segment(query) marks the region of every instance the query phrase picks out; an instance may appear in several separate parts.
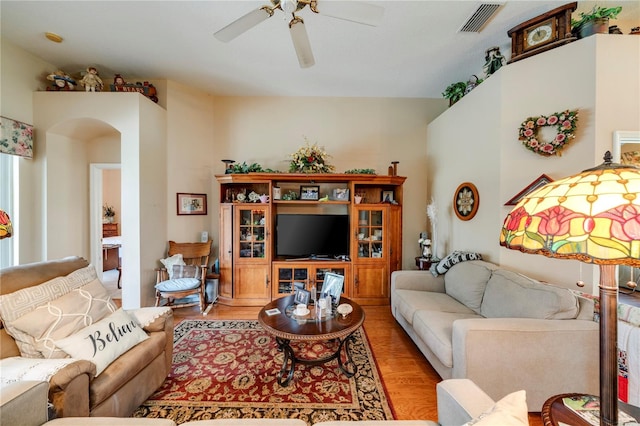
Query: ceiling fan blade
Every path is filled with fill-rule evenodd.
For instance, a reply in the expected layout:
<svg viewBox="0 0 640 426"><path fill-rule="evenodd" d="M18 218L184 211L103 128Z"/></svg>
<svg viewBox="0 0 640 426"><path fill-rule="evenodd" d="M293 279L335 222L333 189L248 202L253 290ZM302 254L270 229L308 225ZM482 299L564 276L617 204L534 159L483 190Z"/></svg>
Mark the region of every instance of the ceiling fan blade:
<svg viewBox="0 0 640 426"><path fill-rule="evenodd" d="M273 15L273 10L266 6L252 11L232 22L223 28L214 33L214 36L219 40L223 42L228 42L232 40L255 26Z"/></svg>
<svg viewBox="0 0 640 426"><path fill-rule="evenodd" d="M293 43L299 62L301 68L307 68L313 66L315 63L309 40L303 20L298 17L294 17L289 24L291 36Z"/></svg>
<svg viewBox="0 0 640 426"><path fill-rule="evenodd" d="M384 8L373 4L356 1L340 1L318 0L315 12L323 15L354 22L372 26L378 26L382 21L384 13Z"/></svg>

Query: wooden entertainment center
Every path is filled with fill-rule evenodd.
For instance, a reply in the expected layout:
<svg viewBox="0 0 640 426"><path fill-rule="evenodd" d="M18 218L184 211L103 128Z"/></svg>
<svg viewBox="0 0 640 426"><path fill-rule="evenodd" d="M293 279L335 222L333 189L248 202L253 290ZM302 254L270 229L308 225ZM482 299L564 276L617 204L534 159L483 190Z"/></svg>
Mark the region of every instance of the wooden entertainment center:
<svg viewBox="0 0 640 426"><path fill-rule="evenodd" d="M279 173L217 174L220 186L219 303L240 306L261 306L275 299L294 293L294 282L304 283L306 289L315 288L320 291L325 272L333 272L344 276L344 295L360 304L369 305L389 304L391 272L400 268L402 261L402 186L407 177L360 174L301 174ZM286 214L311 215L344 215L349 217L349 253L347 259L286 259L276 257L276 216ZM268 195L269 199L258 200L258 195ZM305 195L308 199L300 199L304 186Z"/></svg>

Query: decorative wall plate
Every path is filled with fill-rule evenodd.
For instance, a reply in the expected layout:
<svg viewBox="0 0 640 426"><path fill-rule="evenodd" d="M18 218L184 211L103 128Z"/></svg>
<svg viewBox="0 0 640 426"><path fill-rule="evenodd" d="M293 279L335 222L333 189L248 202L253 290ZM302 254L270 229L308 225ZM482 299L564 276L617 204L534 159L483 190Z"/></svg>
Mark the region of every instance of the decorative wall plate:
<svg viewBox="0 0 640 426"><path fill-rule="evenodd" d="M479 205L479 195L476 186L468 181L459 185L454 194L453 205L453 209L456 215L460 220L467 221L473 218L477 213Z"/></svg>

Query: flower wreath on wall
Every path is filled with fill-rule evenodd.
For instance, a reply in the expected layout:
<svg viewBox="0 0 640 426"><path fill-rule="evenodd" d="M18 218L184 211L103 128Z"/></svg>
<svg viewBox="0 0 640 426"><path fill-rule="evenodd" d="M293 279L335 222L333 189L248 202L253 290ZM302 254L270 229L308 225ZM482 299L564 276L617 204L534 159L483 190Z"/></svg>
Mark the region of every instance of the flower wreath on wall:
<svg viewBox="0 0 640 426"><path fill-rule="evenodd" d="M523 121L519 129L519 140L530 150L536 153L544 156L561 155L561 151L568 142L575 137L574 133L576 129L578 116L578 110L566 110L566 111L554 113L548 116L530 117ZM557 130L555 137L549 142L541 141L538 135L539 129L544 126L555 126Z"/></svg>

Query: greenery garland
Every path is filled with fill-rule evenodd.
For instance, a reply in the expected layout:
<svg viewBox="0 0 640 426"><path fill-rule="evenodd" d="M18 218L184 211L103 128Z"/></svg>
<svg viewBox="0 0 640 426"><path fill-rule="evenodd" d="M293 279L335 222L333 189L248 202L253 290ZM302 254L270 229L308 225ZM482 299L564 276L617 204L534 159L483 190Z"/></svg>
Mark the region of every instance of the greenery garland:
<svg viewBox="0 0 640 426"><path fill-rule="evenodd" d="M575 137L574 133L576 129L578 116L578 110L567 110L562 112L554 113L548 116L530 117L523 121L519 129L519 138L527 149L544 156L560 155L561 151L568 142ZM543 126L556 126L557 130L556 136L550 142L541 141L538 137L539 128Z"/></svg>

